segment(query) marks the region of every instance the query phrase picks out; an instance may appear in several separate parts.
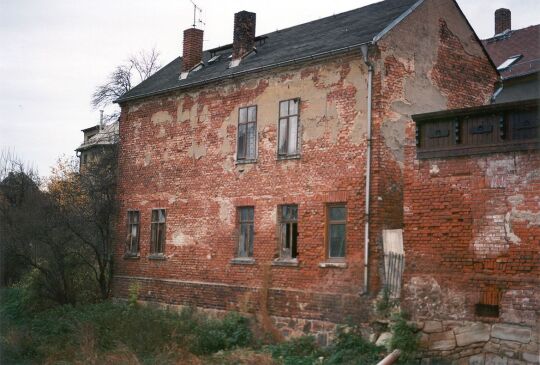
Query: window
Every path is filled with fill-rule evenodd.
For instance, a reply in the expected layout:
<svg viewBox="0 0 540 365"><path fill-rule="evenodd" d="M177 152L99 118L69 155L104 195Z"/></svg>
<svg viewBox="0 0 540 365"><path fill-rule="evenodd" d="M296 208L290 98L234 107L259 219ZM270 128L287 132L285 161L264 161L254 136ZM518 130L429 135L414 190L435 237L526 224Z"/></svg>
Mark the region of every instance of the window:
<svg viewBox="0 0 540 365"><path fill-rule="evenodd" d="M165 209L152 209L151 234L151 247L150 254L164 254L164 249L166 230L166 213Z"/></svg>
<svg viewBox="0 0 540 365"><path fill-rule="evenodd" d="M298 225L298 205L283 205L279 207L280 229L280 258L285 259L291 259L296 258L298 254L297 249Z"/></svg>
<svg viewBox="0 0 540 365"><path fill-rule="evenodd" d="M512 56L507 59L500 65L497 68L498 71L503 71L508 68L514 64L520 59L522 58L522 55L514 55L516 56Z"/></svg>
<svg viewBox="0 0 540 365"><path fill-rule="evenodd" d="M140 216L139 211L128 211L128 226L127 245L126 249L128 255L137 255L139 251L139 229Z"/></svg>
<svg viewBox="0 0 540 365"><path fill-rule="evenodd" d="M257 106L249 106L251 107L239 108L238 133L237 160L241 161L252 160L256 160L257 125L256 127L257 113Z"/></svg>
<svg viewBox="0 0 540 365"><path fill-rule="evenodd" d="M299 103L299 99L292 99L280 102L278 133L278 156L281 157L298 156L298 125Z"/></svg>
<svg viewBox="0 0 540 365"><path fill-rule="evenodd" d="M328 230L327 234L328 256L330 258L345 258L346 232L346 207L343 205L330 205L327 209L327 224Z"/></svg>
<svg viewBox="0 0 540 365"><path fill-rule="evenodd" d="M242 258L248 258L253 256L253 247L254 225L254 207L242 207L238 209L239 227L239 237L238 244L237 257Z"/></svg>
<svg viewBox="0 0 540 365"><path fill-rule="evenodd" d="M500 290L497 287L487 286L481 294L480 302L475 305L475 315L482 317L491 317L495 318L499 317L499 308L500 304L501 294Z"/></svg>

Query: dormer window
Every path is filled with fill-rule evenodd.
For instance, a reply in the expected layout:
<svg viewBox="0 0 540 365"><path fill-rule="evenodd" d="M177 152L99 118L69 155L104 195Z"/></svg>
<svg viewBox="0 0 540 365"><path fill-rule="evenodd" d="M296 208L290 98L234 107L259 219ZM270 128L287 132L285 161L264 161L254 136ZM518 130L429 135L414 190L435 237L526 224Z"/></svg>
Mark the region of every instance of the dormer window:
<svg viewBox="0 0 540 365"><path fill-rule="evenodd" d="M209 61L208 59L208 64L211 64L217 62L221 57L221 55L215 55L217 56L213 56Z"/></svg>
<svg viewBox="0 0 540 365"><path fill-rule="evenodd" d="M204 67L204 63L202 62L199 63L189 70L185 72L181 72L179 79L180 80L186 80L190 73L195 72L200 70Z"/></svg>
<svg viewBox="0 0 540 365"><path fill-rule="evenodd" d="M522 57L521 53L520 55L511 56L506 60L499 66L497 68L498 71L503 71L505 70L514 64L520 59L522 58Z"/></svg>

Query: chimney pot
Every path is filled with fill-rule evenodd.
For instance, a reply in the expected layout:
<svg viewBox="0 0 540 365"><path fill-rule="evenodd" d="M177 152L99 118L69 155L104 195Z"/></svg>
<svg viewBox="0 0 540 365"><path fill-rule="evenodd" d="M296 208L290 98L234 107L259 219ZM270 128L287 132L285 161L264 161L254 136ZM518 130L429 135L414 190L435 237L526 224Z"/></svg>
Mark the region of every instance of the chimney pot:
<svg viewBox="0 0 540 365"><path fill-rule="evenodd" d="M511 30L511 11L508 9L504 8L500 8L495 11L495 33L496 35L502 33L507 30Z"/></svg>
<svg viewBox="0 0 540 365"><path fill-rule="evenodd" d="M234 21L233 50L233 60L241 59L244 55L253 49L255 42L256 18L256 14L248 11L242 11L235 14Z"/></svg>
<svg viewBox="0 0 540 365"><path fill-rule="evenodd" d="M183 31L183 52L182 65L181 72L187 72L202 61L203 49L203 30L195 28L190 28Z"/></svg>

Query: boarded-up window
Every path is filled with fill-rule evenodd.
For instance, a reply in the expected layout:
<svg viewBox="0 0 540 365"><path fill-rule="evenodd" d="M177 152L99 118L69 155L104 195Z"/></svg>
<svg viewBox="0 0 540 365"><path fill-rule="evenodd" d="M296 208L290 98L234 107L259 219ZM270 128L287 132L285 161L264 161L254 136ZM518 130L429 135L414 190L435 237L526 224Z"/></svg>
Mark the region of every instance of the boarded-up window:
<svg viewBox="0 0 540 365"><path fill-rule="evenodd" d="M256 159L257 137L257 106L249 106L251 107L239 108L237 153L237 158L239 161L246 160L252 160Z"/></svg>
<svg viewBox="0 0 540 365"><path fill-rule="evenodd" d="M346 209L345 205L329 205L327 208L327 235L328 257L331 258L345 258L346 236Z"/></svg>
<svg viewBox="0 0 540 365"><path fill-rule="evenodd" d="M297 249L298 225L298 205L283 205L279 207L280 227L280 247L281 245L280 256L283 259L289 259L296 258L298 254Z"/></svg>
<svg viewBox="0 0 540 365"><path fill-rule="evenodd" d="M239 233L237 255L237 257L244 258L249 257L253 257L253 248L254 226L254 207L243 207L239 208L238 207Z"/></svg>
<svg viewBox="0 0 540 365"><path fill-rule="evenodd" d="M298 138L299 122L299 99L293 99L280 102L279 110L278 141L278 157L296 156L299 152L298 144L299 136Z"/></svg>
<svg viewBox="0 0 540 365"><path fill-rule="evenodd" d="M140 215L139 211L128 211L128 226L127 228L128 230L126 246L126 253L130 255L134 255L138 254L139 250L139 243L140 221Z"/></svg>
<svg viewBox="0 0 540 365"><path fill-rule="evenodd" d="M165 209L152 209L151 234L151 247L150 254L164 254L164 249L166 234L166 213Z"/></svg>

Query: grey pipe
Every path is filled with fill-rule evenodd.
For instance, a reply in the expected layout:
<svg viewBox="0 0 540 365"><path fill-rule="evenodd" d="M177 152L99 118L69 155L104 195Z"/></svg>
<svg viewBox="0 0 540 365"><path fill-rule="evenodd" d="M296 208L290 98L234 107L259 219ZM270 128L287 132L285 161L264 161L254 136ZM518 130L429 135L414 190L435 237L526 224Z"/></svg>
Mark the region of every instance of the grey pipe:
<svg viewBox="0 0 540 365"><path fill-rule="evenodd" d="M370 192L371 172L371 151L372 129L372 88L373 66L368 57L368 45L366 44L361 46L361 49L364 63L368 66L368 89L367 112L367 140L366 163L365 192L365 213L364 246L364 285L363 294L369 294L369 280L368 276L369 272L369 242L370 244L369 235L370 213L370 198L371 190Z"/></svg>

